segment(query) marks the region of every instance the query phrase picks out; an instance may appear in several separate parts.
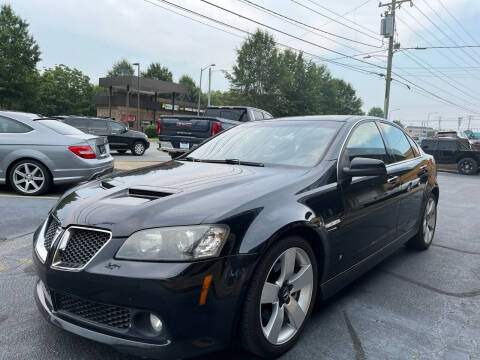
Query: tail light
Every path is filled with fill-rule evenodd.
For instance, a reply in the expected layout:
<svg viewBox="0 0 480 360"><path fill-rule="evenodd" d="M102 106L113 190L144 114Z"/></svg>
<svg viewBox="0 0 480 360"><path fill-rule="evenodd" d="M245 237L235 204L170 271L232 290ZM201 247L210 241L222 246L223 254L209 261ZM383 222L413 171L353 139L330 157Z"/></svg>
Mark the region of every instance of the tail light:
<svg viewBox="0 0 480 360"><path fill-rule="evenodd" d="M214 136L220 132L221 132L222 128L222 124L220 122L214 121L212 124L212 136Z"/></svg>
<svg viewBox="0 0 480 360"><path fill-rule="evenodd" d="M160 118L157 122L157 134L160 135L161 133L161 122Z"/></svg>
<svg viewBox="0 0 480 360"><path fill-rule="evenodd" d="M69 149L71 151L78 156L85 159L93 159L97 158L95 153L90 146L86 145L81 145L83 146L70 146Z"/></svg>

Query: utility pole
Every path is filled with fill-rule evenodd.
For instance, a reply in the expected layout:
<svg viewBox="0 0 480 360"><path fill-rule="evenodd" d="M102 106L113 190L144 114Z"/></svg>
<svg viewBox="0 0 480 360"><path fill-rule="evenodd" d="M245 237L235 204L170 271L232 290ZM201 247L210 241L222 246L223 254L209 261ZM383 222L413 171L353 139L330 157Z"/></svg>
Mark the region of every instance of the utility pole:
<svg viewBox="0 0 480 360"><path fill-rule="evenodd" d="M212 67L209 67L209 73L208 90L208 107L210 107L211 101L211 79L212 71Z"/></svg>
<svg viewBox="0 0 480 360"><path fill-rule="evenodd" d="M203 71L214 66L215 66L215 64L211 64L209 65L208 65L203 68L201 68L200 75L199 88L198 101L197 112L197 116L201 115L200 114L201 96L202 78Z"/></svg>
<svg viewBox="0 0 480 360"><path fill-rule="evenodd" d="M136 130L140 130L141 125L140 122L140 63L133 63L132 65L139 67L137 69L137 112Z"/></svg>
<svg viewBox="0 0 480 360"><path fill-rule="evenodd" d="M470 130L471 121L472 117L472 115L469 115L468 118L468 130Z"/></svg>
<svg viewBox="0 0 480 360"><path fill-rule="evenodd" d="M439 116L438 119L438 131L441 131L441 116Z"/></svg>
<svg viewBox="0 0 480 360"><path fill-rule="evenodd" d="M386 4L379 3L379 7L388 7L390 11L385 13L385 17L382 21L382 26L381 35L389 38L388 58L387 63L386 85L385 90L384 110L384 114L388 114L389 109L390 97L390 92L392 77L391 78L393 60L393 56L395 44L394 45L395 23L395 14L397 7L400 8L401 4L405 2L410 2L411 6L413 6L412 0L393 0L389 3L384 3Z"/></svg>
<svg viewBox="0 0 480 360"><path fill-rule="evenodd" d="M462 117L458 117L458 126L457 130L460 131L462 120L463 118Z"/></svg>

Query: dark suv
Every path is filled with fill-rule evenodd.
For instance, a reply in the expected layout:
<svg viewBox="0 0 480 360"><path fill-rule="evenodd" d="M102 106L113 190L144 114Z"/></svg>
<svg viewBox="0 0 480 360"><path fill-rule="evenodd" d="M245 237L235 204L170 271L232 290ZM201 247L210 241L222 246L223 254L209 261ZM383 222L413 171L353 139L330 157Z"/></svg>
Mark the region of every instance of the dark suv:
<svg viewBox="0 0 480 360"><path fill-rule="evenodd" d="M139 156L143 155L145 151L149 148L150 144L147 137L144 133L127 129L123 124L108 118L85 117L79 116L56 116L57 119L86 133L102 136L106 136L110 145L110 149L118 151L120 153L124 153L128 150L131 150L134 155Z"/></svg>
<svg viewBox="0 0 480 360"><path fill-rule="evenodd" d="M476 174L478 171L478 166L480 163L480 151L474 150L468 140L469 139L457 138L439 138L424 139L421 144L422 149L427 153L433 155L439 167L453 170L457 169L461 174L470 175Z"/></svg>

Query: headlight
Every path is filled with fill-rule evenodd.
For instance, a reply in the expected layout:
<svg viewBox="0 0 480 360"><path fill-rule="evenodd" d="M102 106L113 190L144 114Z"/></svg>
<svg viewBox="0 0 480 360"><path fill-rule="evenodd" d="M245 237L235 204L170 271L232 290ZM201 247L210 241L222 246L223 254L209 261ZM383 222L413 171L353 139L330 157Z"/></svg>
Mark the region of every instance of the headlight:
<svg viewBox="0 0 480 360"><path fill-rule="evenodd" d="M45 248L44 243L44 236L49 217L47 217L47 218L41 226L40 229L37 234L37 238L35 240L34 247L37 255L41 261L43 263L44 263L48 254L48 250Z"/></svg>
<svg viewBox="0 0 480 360"><path fill-rule="evenodd" d="M116 258L121 259L139 260L164 261L180 261L200 259L218 256L228 236L229 228L224 225L198 225L196 226L188 226L156 228L139 231L130 236L124 243L116 254Z"/></svg>

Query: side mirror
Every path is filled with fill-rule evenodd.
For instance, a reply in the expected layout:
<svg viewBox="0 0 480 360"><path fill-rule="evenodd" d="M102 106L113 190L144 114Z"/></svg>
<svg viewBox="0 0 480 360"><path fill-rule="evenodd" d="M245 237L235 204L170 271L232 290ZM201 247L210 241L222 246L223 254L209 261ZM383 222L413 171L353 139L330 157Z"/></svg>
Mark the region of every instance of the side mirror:
<svg viewBox="0 0 480 360"><path fill-rule="evenodd" d="M343 173L348 176L377 176L386 175L387 173L386 167L384 162L380 160L376 159L365 158L359 157L355 157L351 162L349 167L343 167Z"/></svg>

